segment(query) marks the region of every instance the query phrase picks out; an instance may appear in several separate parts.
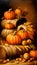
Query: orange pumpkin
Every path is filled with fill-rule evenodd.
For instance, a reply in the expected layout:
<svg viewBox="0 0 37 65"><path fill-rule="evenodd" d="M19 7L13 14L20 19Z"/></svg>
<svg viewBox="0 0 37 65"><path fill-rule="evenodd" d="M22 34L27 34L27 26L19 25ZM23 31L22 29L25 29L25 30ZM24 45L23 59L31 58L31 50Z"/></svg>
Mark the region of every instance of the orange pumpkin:
<svg viewBox="0 0 37 65"><path fill-rule="evenodd" d="M30 54L31 57L36 57L37 59L37 50L31 50L29 54Z"/></svg>
<svg viewBox="0 0 37 65"><path fill-rule="evenodd" d="M16 33L21 37L22 41L23 39L27 39L28 38L28 34L27 31L23 30L20 30Z"/></svg>
<svg viewBox="0 0 37 65"><path fill-rule="evenodd" d="M4 18L7 19L12 19L16 16L15 15L14 11L11 11L9 8L9 11L4 12Z"/></svg>
<svg viewBox="0 0 37 65"><path fill-rule="evenodd" d="M14 24L10 23L6 23L5 26L6 29L11 29L15 27Z"/></svg>
<svg viewBox="0 0 37 65"><path fill-rule="evenodd" d="M9 44L14 44L12 45L16 44L20 44L21 43L21 39L20 36L19 36L15 34L9 34L6 38L6 39Z"/></svg>
<svg viewBox="0 0 37 65"><path fill-rule="evenodd" d="M15 14L17 15L21 15L22 14L22 10L20 8L16 8L18 9L15 9Z"/></svg>

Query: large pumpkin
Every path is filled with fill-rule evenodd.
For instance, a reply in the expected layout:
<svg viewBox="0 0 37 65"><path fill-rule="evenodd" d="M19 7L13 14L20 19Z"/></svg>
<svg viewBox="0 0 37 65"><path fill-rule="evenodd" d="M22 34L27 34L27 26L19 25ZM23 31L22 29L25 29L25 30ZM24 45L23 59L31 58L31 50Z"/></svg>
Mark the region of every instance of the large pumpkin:
<svg viewBox="0 0 37 65"><path fill-rule="evenodd" d="M20 44L21 43L21 39L20 36L19 36L16 34L10 34L6 37L6 41L10 44Z"/></svg>
<svg viewBox="0 0 37 65"><path fill-rule="evenodd" d="M28 34L27 31L23 30L19 30L18 32L17 30L17 34L21 37L22 41L23 39L27 39L28 38Z"/></svg>
<svg viewBox="0 0 37 65"><path fill-rule="evenodd" d="M13 19L15 16L15 14L13 10L12 12L10 8L9 11L4 12L4 18L7 19Z"/></svg>

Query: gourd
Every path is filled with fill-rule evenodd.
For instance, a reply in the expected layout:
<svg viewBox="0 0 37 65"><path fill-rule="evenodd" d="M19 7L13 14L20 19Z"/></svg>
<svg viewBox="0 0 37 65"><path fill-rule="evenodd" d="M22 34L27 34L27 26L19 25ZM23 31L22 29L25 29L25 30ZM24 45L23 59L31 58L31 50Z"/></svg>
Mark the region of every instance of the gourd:
<svg viewBox="0 0 37 65"><path fill-rule="evenodd" d="M7 45L9 46L0 45L0 59L8 59L9 57L9 59L14 57L15 58L17 56L24 54L26 51L26 53L30 51L28 50L27 52L27 48L26 50L25 46L19 45Z"/></svg>
<svg viewBox="0 0 37 65"><path fill-rule="evenodd" d="M13 30L3 29L1 32L2 37L6 38L7 35L14 32L16 30Z"/></svg>
<svg viewBox="0 0 37 65"><path fill-rule="evenodd" d="M27 61L29 58L29 54L28 53L24 53L23 56Z"/></svg>
<svg viewBox="0 0 37 65"><path fill-rule="evenodd" d="M16 27L16 22L17 24L18 19L8 20L5 19L1 21L2 28L3 27L7 29L11 29Z"/></svg>

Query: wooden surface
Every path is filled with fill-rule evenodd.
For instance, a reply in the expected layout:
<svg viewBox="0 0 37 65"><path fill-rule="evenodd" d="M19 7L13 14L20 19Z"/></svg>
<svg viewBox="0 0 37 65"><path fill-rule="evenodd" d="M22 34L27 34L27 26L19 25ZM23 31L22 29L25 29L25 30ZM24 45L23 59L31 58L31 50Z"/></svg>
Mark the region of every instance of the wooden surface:
<svg viewBox="0 0 37 65"><path fill-rule="evenodd" d="M37 65L37 59L36 61L28 62L23 62L13 60L9 61L9 62L4 64L0 64L1 65Z"/></svg>

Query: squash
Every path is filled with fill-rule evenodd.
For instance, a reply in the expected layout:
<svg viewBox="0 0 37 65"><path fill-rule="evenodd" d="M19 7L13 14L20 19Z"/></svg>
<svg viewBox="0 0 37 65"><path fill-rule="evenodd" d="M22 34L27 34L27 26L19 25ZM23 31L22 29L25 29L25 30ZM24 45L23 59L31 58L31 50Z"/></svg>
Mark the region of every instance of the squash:
<svg viewBox="0 0 37 65"><path fill-rule="evenodd" d="M10 8L8 11L4 12L4 18L8 20L15 18L15 14L13 10L12 12Z"/></svg>
<svg viewBox="0 0 37 65"><path fill-rule="evenodd" d="M16 22L17 24L18 19L8 20L5 19L1 21L2 28L3 27L9 29L15 28L16 26Z"/></svg>
<svg viewBox="0 0 37 65"><path fill-rule="evenodd" d="M14 32L16 30L13 30L3 29L1 32L2 37L6 38L7 35Z"/></svg>
<svg viewBox="0 0 37 65"><path fill-rule="evenodd" d="M9 58L15 58L17 55L18 57L26 52L27 53L28 52L30 52L26 50L25 46L19 45L10 45L8 46L0 45L0 59L9 59L7 58L11 59Z"/></svg>
<svg viewBox="0 0 37 65"><path fill-rule="evenodd" d="M30 58L31 57L37 58L37 50L31 50L29 54L30 54Z"/></svg>
<svg viewBox="0 0 37 65"><path fill-rule="evenodd" d="M20 44L21 43L21 39L19 35L15 34L15 31L13 34L9 34L6 38L6 41L10 44L14 44L12 45L16 44Z"/></svg>
<svg viewBox="0 0 37 65"><path fill-rule="evenodd" d="M19 35L23 41L24 38L25 39L29 38L28 37L28 35L27 31L23 30L19 30L18 32L17 30L17 35Z"/></svg>

